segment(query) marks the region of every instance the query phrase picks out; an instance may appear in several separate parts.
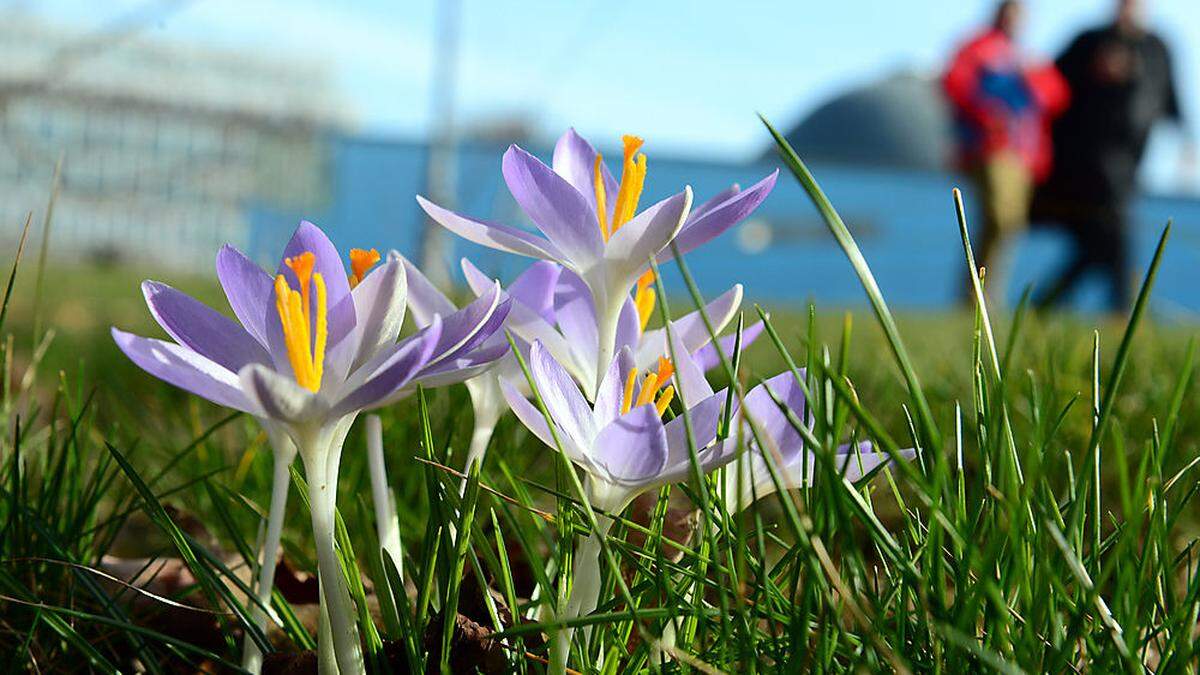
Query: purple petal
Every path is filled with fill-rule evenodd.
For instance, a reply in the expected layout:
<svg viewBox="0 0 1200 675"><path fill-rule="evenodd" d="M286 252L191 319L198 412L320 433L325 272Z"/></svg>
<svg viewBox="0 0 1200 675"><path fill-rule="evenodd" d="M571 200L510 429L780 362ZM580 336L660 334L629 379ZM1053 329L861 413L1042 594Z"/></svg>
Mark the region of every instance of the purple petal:
<svg viewBox="0 0 1200 675"><path fill-rule="evenodd" d="M441 320L436 317L431 325L402 341L386 352L387 356L381 363L370 365L370 374L361 385L352 388L334 407L333 414L340 415L370 408L387 400L391 395L403 387L429 362L442 331Z"/></svg>
<svg viewBox="0 0 1200 675"><path fill-rule="evenodd" d="M597 464L605 469L612 478L620 483L639 485L653 484L659 480L667 460L667 444L664 427L653 405L642 405L613 421L600 430L592 447L592 455Z"/></svg>
<svg viewBox="0 0 1200 675"><path fill-rule="evenodd" d="M504 155L502 169L509 190L518 204L568 261L580 269L589 267L602 256L605 247L596 214L579 192L551 169L524 150L514 145Z"/></svg>
<svg viewBox="0 0 1200 675"><path fill-rule="evenodd" d="M430 218L452 232L472 242L495 249L529 257L553 260L563 260L563 255L554 244L543 238L509 226L470 219L436 205L420 196L416 196L417 201Z"/></svg>
<svg viewBox="0 0 1200 675"><path fill-rule="evenodd" d="M307 422L318 418L320 409L323 405L319 396L301 387L289 376L282 375L264 365L252 364L241 370L238 377L248 398L256 403L269 419L290 422Z"/></svg>
<svg viewBox="0 0 1200 675"><path fill-rule="evenodd" d="M688 223L692 222L701 217L710 211L715 207L722 204L729 199L738 194L741 190L740 186L736 183L727 188L719 192L704 202L700 205L693 208L688 218ZM685 223L685 229L688 224Z"/></svg>
<svg viewBox="0 0 1200 675"><path fill-rule="evenodd" d="M299 290L299 280L283 260L309 252L315 255L314 273L320 273L326 286L327 310L327 354L331 357L339 353L345 355L347 350L341 343L348 337L353 337L355 325L355 310L346 272L339 253L332 243L318 227L307 221L302 221L285 248L276 275L283 275L292 289ZM286 375L292 375L281 323L276 308L276 296L272 285L264 320L266 324L268 345L278 371ZM350 364L351 358L327 358L323 382L343 379ZM314 293L312 302L316 302Z"/></svg>
<svg viewBox="0 0 1200 675"><path fill-rule="evenodd" d="M216 263L217 275L231 308L244 328L265 348L268 344L267 337L267 323L274 315L268 315L268 303L271 297L272 277L235 248L225 244L218 252Z"/></svg>
<svg viewBox="0 0 1200 675"><path fill-rule="evenodd" d="M558 447L542 413L536 405L526 399L512 382L502 379L500 383L506 401L518 420L549 448L554 449ZM563 451L570 460L589 470L595 470L595 466L585 450L576 444L562 429L558 427L557 433Z"/></svg>
<svg viewBox="0 0 1200 675"><path fill-rule="evenodd" d="M791 372L784 372L765 381L750 391L745 397L745 410L761 434L768 438L780 454L784 464L788 464L799 455L804 446L803 438L793 426L787 415L782 411L776 399L782 402L797 420L804 421L806 414L806 402L802 389ZM747 438L753 437L747 431Z"/></svg>
<svg viewBox="0 0 1200 675"><path fill-rule="evenodd" d="M358 337L357 342L357 353L351 365L351 370L359 368L380 350L396 342L404 321L407 294L406 269L400 260L391 260L374 269L351 291L356 308Z"/></svg>
<svg viewBox="0 0 1200 675"><path fill-rule="evenodd" d="M631 297L627 297L619 314L616 334L615 349L626 347L633 349L637 348L642 335L640 318ZM593 358L593 362L597 359Z"/></svg>
<svg viewBox="0 0 1200 675"><path fill-rule="evenodd" d="M721 360L714 344L709 343L694 353L693 357L703 370L709 371L720 365ZM764 327L763 321L759 321L743 329L740 348L744 350L752 344L763 331ZM734 348L737 342L737 333L723 337L718 340L722 353L728 358L732 358Z"/></svg>
<svg viewBox="0 0 1200 675"><path fill-rule="evenodd" d="M632 287L636 279L648 266L649 260L669 244L679 231L690 208L692 193L690 187L682 192L657 203L642 211L612 235L604 248L604 255L609 281L613 286L627 293Z"/></svg>
<svg viewBox="0 0 1200 675"><path fill-rule="evenodd" d="M705 211L689 218L677 237L676 242L680 254L686 253L715 238L751 214L769 194L774 186L778 174L777 170L750 188L736 193L722 203L708 207ZM658 259L662 262L672 257L672 251L668 249Z"/></svg>
<svg viewBox="0 0 1200 675"><path fill-rule="evenodd" d="M686 353L692 354L711 341L711 336L704 319L706 314L715 332L719 333L732 319L742 299L742 286L738 284L707 304L703 315L699 310L691 312L672 322L673 331L680 339ZM643 336L638 354L638 364L644 367L664 352L666 347L664 329L655 329L646 332Z"/></svg>
<svg viewBox="0 0 1200 675"><path fill-rule="evenodd" d="M629 373L635 366L631 351L626 347L620 349L598 386L594 406L594 412L597 425L603 427L620 415L620 409L623 403L624 385Z"/></svg>
<svg viewBox="0 0 1200 675"><path fill-rule="evenodd" d="M553 359L540 342L533 342L530 353L530 369L537 391L555 423L561 428L575 445L586 448L590 447L597 430L592 410L575 382L562 367Z"/></svg>
<svg viewBox="0 0 1200 675"><path fill-rule="evenodd" d="M596 315L591 291L580 277L568 270L559 277L554 296L554 313L559 329L573 352L581 363L596 364L598 350L598 332Z"/></svg>
<svg viewBox="0 0 1200 675"><path fill-rule="evenodd" d="M430 324L434 315L446 317L457 311L457 307L439 290L432 284L419 268L406 258L399 256L405 267L408 285L407 291L408 295L407 301L417 327L424 327Z"/></svg>
<svg viewBox="0 0 1200 675"><path fill-rule="evenodd" d="M689 409L705 399L713 395L713 391L698 363L694 361L684 347L678 335L673 333L672 338L673 349L667 351L666 355L674 357L675 374L673 380L675 384L678 396L682 404Z"/></svg>
<svg viewBox="0 0 1200 675"><path fill-rule="evenodd" d="M235 322L187 295L167 285L147 280L142 285L142 290L151 313L159 324L175 341L232 372L236 372L249 363L270 364L271 357L260 344L245 330Z"/></svg>
<svg viewBox="0 0 1200 675"><path fill-rule="evenodd" d="M460 383L477 376L486 371L509 352L509 345L504 343L481 347L465 355L426 366L414 378L409 388L420 385L426 388L436 388Z"/></svg>
<svg viewBox="0 0 1200 675"><path fill-rule="evenodd" d="M119 348L137 365L148 373L168 383L220 405L253 414L262 414L246 397L241 390L241 384L236 374L185 347L160 340L141 337L112 328L111 333Z"/></svg>
<svg viewBox="0 0 1200 675"><path fill-rule="evenodd" d="M554 297L558 281L564 270L561 265L547 261L538 261L532 264L515 279L506 290L510 297L536 312L551 324L555 321L554 308Z"/></svg>
<svg viewBox="0 0 1200 675"><path fill-rule="evenodd" d="M492 290L481 296L464 308L443 318L443 326L440 338L433 352L432 363L456 358L476 348L499 330L508 314L511 302L501 291L498 283L494 283Z"/></svg>
<svg viewBox="0 0 1200 675"><path fill-rule="evenodd" d="M572 128L563 134L556 143L552 163L553 170L564 179L582 195L592 213L596 213L597 207L594 183L595 162L597 154L596 150ZM610 214L620 185L602 162L601 170L605 187L607 209Z"/></svg>
<svg viewBox="0 0 1200 675"><path fill-rule="evenodd" d="M727 391L722 391L702 400L688 411L697 453L701 453L716 439ZM668 453L668 468L676 468L681 464L690 470L690 454L684 417L680 415L665 424Z"/></svg>

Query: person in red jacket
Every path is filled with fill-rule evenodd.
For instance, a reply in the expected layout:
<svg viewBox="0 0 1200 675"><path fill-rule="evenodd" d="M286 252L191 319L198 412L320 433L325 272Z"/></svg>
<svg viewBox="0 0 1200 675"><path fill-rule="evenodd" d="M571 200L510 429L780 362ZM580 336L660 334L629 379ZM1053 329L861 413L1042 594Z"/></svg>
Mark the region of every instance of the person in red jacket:
<svg viewBox="0 0 1200 675"><path fill-rule="evenodd" d="M1004 268L1008 240L1026 228L1034 185L1049 176L1053 159L1049 131L1051 120L1065 109L1070 98L1067 83L1052 63L1030 64L1019 51L1015 38L1023 18L1024 8L1018 0L1006 0L998 4L992 25L965 43L955 54L943 79L943 88L955 112L960 166L971 176L981 208L983 230L976 249L976 263L985 270L989 298L1004 299ZM969 284L966 299L972 297Z"/></svg>

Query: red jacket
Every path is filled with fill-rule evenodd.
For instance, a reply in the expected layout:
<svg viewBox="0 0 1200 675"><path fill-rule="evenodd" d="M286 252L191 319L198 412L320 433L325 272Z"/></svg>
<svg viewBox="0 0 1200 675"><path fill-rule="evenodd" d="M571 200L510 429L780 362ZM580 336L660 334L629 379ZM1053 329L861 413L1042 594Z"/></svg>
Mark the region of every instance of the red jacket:
<svg viewBox="0 0 1200 675"><path fill-rule="evenodd" d="M1066 81L1052 64L1032 66L1023 63L1011 39L1001 31L990 29L966 43L955 55L943 79L944 90L954 108L959 141L960 162L969 167L1002 151L1012 151L1021 158L1038 181L1049 175L1053 160L1049 131L1050 122L1065 109L1069 101L1069 91Z"/></svg>

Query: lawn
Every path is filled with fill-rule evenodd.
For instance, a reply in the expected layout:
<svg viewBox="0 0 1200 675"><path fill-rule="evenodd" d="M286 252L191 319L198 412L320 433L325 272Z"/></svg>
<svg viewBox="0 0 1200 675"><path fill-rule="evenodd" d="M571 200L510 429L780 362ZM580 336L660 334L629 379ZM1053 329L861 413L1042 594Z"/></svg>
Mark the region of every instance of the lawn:
<svg viewBox="0 0 1200 675"><path fill-rule="evenodd" d="M1200 585L1194 574L1196 455L1200 418L1191 390L1193 329L1154 321L1153 298L1135 322L1086 316L996 313L994 347L978 312L896 315L906 366L878 316L865 309L769 307L771 328L737 362L737 380L746 388L793 365L805 367L815 478L808 487L770 496L738 514L717 494L718 479L685 482L633 505L604 539L599 607L578 619L571 668L602 672L883 670L944 672L1195 671ZM0 660L7 672L72 670L177 672L238 667L249 603L246 590L271 486L271 453L258 424L155 381L126 360L109 338L108 326L158 336L131 270L49 264L39 298L36 257L26 253L0 333L9 336L0 448ZM361 422L351 429L339 481L340 547L371 669L407 672L541 672L569 574L571 542L594 528L563 462L509 415L502 419L478 478L457 475L471 428L471 409L462 386L425 392L380 411L390 487L395 496L404 556L395 567L381 555ZM268 672L309 672L317 622L313 545L299 472L292 487L273 625L263 637ZM850 439L869 439L888 452L917 446L921 454L855 482L841 479L830 450ZM157 277L227 311L215 282L160 272ZM669 298L675 316L693 307L690 296ZM759 319L754 305L745 303L746 324Z"/></svg>

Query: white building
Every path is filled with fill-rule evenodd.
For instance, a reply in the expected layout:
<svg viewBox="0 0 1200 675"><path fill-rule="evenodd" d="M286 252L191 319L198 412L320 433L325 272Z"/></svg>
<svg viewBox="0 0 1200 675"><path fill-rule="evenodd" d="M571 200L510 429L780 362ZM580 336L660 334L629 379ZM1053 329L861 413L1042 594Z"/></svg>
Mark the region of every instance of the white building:
<svg viewBox="0 0 1200 675"><path fill-rule="evenodd" d="M100 257L209 270L216 247L225 242L245 245L249 236L249 208L257 204L304 211L327 201L329 150L322 131L340 124L331 76L317 64L169 44L137 36L79 34L16 14L0 15L0 242L6 250L15 241L28 213L33 212L36 233L50 192L55 163L63 157L61 189L55 205L51 236L54 255L71 258Z"/></svg>

